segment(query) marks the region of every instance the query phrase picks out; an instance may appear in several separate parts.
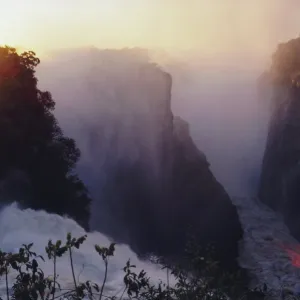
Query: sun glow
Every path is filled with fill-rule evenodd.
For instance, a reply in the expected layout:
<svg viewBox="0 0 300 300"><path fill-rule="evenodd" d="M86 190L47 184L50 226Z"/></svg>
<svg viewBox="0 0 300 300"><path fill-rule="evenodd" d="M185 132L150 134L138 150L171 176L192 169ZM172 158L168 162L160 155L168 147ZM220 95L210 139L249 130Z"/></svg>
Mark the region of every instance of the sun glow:
<svg viewBox="0 0 300 300"><path fill-rule="evenodd" d="M185 0L71 0L21 0L9 1L0 0L0 43L15 46L21 46L39 53L53 49L92 46L103 48L110 47L116 48L125 47L140 47L174 49L196 49L202 53L211 54L236 50L252 53L260 52L273 49L278 42L298 35L297 30L300 26L296 0L255 0L246 2L238 0Z"/></svg>

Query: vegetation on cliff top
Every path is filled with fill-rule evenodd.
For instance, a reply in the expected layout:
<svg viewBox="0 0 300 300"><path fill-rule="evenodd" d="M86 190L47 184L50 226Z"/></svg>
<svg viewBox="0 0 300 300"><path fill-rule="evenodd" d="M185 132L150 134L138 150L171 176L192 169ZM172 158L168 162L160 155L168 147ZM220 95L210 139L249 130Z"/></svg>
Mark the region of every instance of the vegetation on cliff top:
<svg viewBox="0 0 300 300"><path fill-rule="evenodd" d="M42 209L60 214L68 214L86 228L88 227L90 199L86 187L73 171L80 154L74 140L64 136L53 114L55 104L49 92L38 90L37 85L37 79L35 75L35 69L40 61L31 51L18 54L15 48L8 47L0 47L0 138L1 142L0 159L1 201L18 201L26 207L37 209Z"/></svg>

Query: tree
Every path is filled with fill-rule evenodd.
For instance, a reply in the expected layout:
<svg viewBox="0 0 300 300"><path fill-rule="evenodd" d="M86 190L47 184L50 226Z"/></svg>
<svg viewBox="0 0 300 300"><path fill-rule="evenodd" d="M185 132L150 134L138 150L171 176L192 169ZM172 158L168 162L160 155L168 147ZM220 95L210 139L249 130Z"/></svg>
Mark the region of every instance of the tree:
<svg viewBox="0 0 300 300"><path fill-rule="evenodd" d="M75 219L87 229L88 224L90 199L86 187L74 172L74 168L80 156L80 152L76 145L74 140L64 136L53 114L55 103L50 93L46 91L42 91L37 88L37 79L35 75L35 69L40 61L32 51L18 54L15 48L7 47L0 47L0 139L1 143L0 154L0 180L6 180L9 172L17 170L25 173L28 196L21 195L19 200L24 206L36 209L42 209L60 214L67 214ZM14 192L21 184L21 179L6 191L6 196L13 198Z"/></svg>

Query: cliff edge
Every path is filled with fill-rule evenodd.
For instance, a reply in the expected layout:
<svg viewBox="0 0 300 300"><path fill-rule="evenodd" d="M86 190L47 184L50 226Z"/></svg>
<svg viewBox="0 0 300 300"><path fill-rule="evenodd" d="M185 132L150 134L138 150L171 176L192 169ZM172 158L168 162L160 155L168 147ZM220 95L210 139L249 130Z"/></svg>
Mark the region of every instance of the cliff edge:
<svg viewBox="0 0 300 300"><path fill-rule="evenodd" d="M273 56L272 66L268 76L269 87L272 91L272 113L269 128L266 148L263 161L259 194L261 200L275 210L279 211L284 215L285 221L293 235L300 240L300 167L300 65L300 37L279 45Z"/></svg>

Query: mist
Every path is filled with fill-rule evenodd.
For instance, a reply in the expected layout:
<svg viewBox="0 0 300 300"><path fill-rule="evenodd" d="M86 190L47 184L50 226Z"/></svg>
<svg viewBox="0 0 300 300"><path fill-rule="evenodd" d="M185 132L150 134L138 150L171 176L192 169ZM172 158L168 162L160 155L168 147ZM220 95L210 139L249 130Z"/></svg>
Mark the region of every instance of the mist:
<svg viewBox="0 0 300 300"><path fill-rule="evenodd" d="M120 253L113 264L109 285L119 288L121 275L118 269L128 256L147 269L156 278L164 276L159 270L138 259L138 246L127 237L130 233L145 244L145 248L159 244L152 233L159 230L163 241L165 232L171 232L170 241L180 242L181 227L176 229L178 214L170 215L179 207L172 208L172 197L161 206L166 178L164 171L169 167L168 155L160 155L157 147L164 143L161 132L171 132L173 128L161 128L162 124L172 124L172 116L178 116L188 123L191 136L199 150L198 154L205 164L207 159L211 171L228 193L238 213L243 239L239 254L239 264L261 283L267 282L275 290L284 282L294 284L300 277L285 252L277 246L282 242L289 244L296 243L280 216L253 199L257 193L270 116L271 96L259 92L260 75L268 69L277 44L299 36L300 21L298 0L255 0L251 1L229 0L164 0L105 0L67 1L28 0L25 5L21 0L6 4L0 15L0 24L4 34L0 33L0 43L16 46L19 50L34 50L41 60L37 73L39 89L50 91L56 103L55 115L65 134L74 138L82 154L76 170L93 197L91 212L91 228L100 232L90 233L91 241L107 244L109 240L106 235L112 236L120 243L127 243L131 246L120 245ZM75 221L41 211L21 210L14 206L0 207L0 240L5 251L14 251L20 244L34 241L37 251L42 250L47 238L60 239L69 231L77 235L86 233ZM141 187L142 193L131 197L141 199L149 192L149 196L138 208L141 212L129 216L131 229L113 221L126 213L122 206L114 205L115 216L106 213L105 205L99 206L104 197L103 188L115 174L107 173L120 166L122 176L127 180L118 193L122 194L127 185L140 187L140 183L147 182ZM84 278L95 279L103 276L103 268L96 265L94 256L85 245L76 255L78 271L82 262L88 265ZM215 211L224 209L221 201L214 208L201 219L211 219L212 227L222 226L222 220L212 222ZM182 214L197 217L200 211L193 202ZM129 163L133 165L137 161L142 163L131 174L123 173ZM64 261L60 270L65 284L70 284ZM161 147L168 154L169 140ZM153 226L148 231L143 228L144 223ZM224 231L231 235L231 229L224 226ZM189 206L183 196L182 207ZM170 97L172 113L167 109ZM160 224L158 220L162 215L165 223ZM134 205L129 201L129 211ZM230 244L224 234L225 244ZM172 84L171 97L168 89Z"/></svg>
<svg viewBox="0 0 300 300"><path fill-rule="evenodd" d="M265 146L268 125L270 114L270 99L261 97L258 88L258 80L260 75L264 70L264 65L237 65L237 61L232 60L232 65L204 65L196 64L192 61L182 70L170 67L174 79L172 105L173 112L182 117L190 123L192 136L197 145L206 155L211 165L211 169L218 179L226 188L231 196L255 196L258 182L262 158Z"/></svg>
<svg viewBox="0 0 300 300"><path fill-rule="evenodd" d="M96 117L93 101L86 105L79 104L79 97L87 99L93 98L92 91L86 96L80 89L84 81L88 84L93 68L88 49L117 49L137 47L148 50L148 56L172 76L172 108L174 115L179 115L189 123L192 136L197 145L205 154L217 179L223 184L231 196L256 196L260 168L266 137L266 133L269 116L269 99L259 99L257 92L257 79L269 67L272 55L278 44L298 35L299 21L297 10L297 1L268 0L247 2L242 4L236 0L226 1L188 1L183 3L179 1L130 1L123 7L120 0L96 2L90 1L84 7L78 2L74 2L73 11L83 10L83 17L92 10L103 15L102 22L94 20L95 13L89 14L90 20L82 25L81 32L89 33L70 41L68 37L78 26L73 18L63 29L55 33L56 42L54 46L37 47L43 53L41 65L38 70L38 75L40 88L50 90L57 103L56 114L66 133L77 138L79 145L78 134L70 123L70 108L74 112L88 109L89 120ZM58 78L68 78L69 86L62 87ZM65 11L64 18L69 18L66 9L69 3L60 8ZM42 13L46 13L38 4L35 9ZM47 11L47 19L52 13L52 8ZM48 24L45 30L54 30ZM92 24L97 26L97 31L91 28ZM120 6L125 10L120 15ZM72 85L72 80L78 82ZM82 143L81 148L87 146Z"/></svg>
<svg viewBox="0 0 300 300"><path fill-rule="evenodd" d="M38 70L38 74L40 88L50 90L57 104L55 113L66 134L74 137L83 153L81 165L88 164L91 171L95 166L85 132L80 133L85 124L96 124L100 118L104 117L104 111L116 112L114 106L108 107L108 97L116 99L115 85L109 79L122 81L122 76L126 80L132 76L133 83L138 80L126 65L137 60L139 55L141 60L151 59L172 76L172 93L171 106L174 115L181 117L189 123L192 137L200 150L206 155L214 174L232 196L252 196L256 195L261 163L266 140L267 128L269 117L269 99L260 99L258 93L258 77L269 67L266 60L264 65L259 61L246 64L239 59L207 61L206 57L200 58L190 54L185 57L174 56L166 51L162 52L148 50L127 50L120 50L120 61L116 61L118 50L110 59L114 61L109 64L109 50L101 50L102 62L97 63L93 54L97 49L77 49L57 53L52 58L43 62ZM130 143L129 134L124 131L124 149L126 143ZM135 105L138 112L138 94L129 105ZM121 51L128 51L128 57L124 58ZM94 73L97 64L102 73ZM80 115L79 124L75 119ZM134 51L138 54L130 58ZM118 111L121 117L123 112ZM150 132L144 134L150 136Z"/></svg>
<svg viewBox="0 0 300 300"><path fill-rule="evenodd" d="M40 55L47 55L50 50L95 46L99 48L141 47L155 49L165 49L176 52L187 51L196 51L211 57L229 55L234 53L235 57L243 54L252 55L260 55L266 58L278 42L299 35L299 25L298 0L259 0L249 1L229 0L225 2L220 0L190 0L186 1L176 0L129 0L125 2L121 0L107 0L65 1L29 0L25 4L22 0L18 0L11 3L6 2L1 11L0 23L3 33L0 37L0 42L28 49L33 49Z"/></svg>
<svg viewBox="0 0 300 300"><path fill-rule="evenodd" d="M106 179L106 164L112 152L133 161L142 154L135 153L136 136L138 141L156 139L151 133L157 131L156 124L150 120L138 128L133 126L138 115L143 120L146 120L148 105L157 95L164 94L154 89L160 86L161 78L152 73L153 84L146 90L142 89L143 84L134 66L150 59L172 76L171 106L173 114L182 118L190 124L190 133L197 146L206 156L213 173L228 192L237 208L244 231L244 241L239 254L239 264L248 270L255 279L251 284L266 282L275 290L280 285L276 276L293 283L297 281L297 272L277 244L267 245L265 239L273 235L278 243L283 240L289 243L294 243L280 217L262 205L252 200L256 195L270 116L270 99L259 92L259 77L269 66L270 60L253 59L248 65L241 57L210 60L190 52L182 56L166 51L134 49L104 50L94 48L59 51L49 59L43 62L37 72L40 88L50 90L57 104L55 113L66 134L74 138L82 152L82 157L78 167L80 175L87 184L93 195L101 199L101 185ZM112 217L99 208L99 200L93 202L91 224L92 228L97 228L101 219L103 232L113 232L115 224ZM155 167L151 162L155 161L155 147L148 149L152 157L147 156L149 174L155 174ZM114 134L113 127L118 128L118 143L111 145L109 141ZM271 277L270 272L275 260L280 267ZM270 224L265 226L265 219L270 217ZM274 257L268 253L276 253ZM97 130L103 127L102 131Z"/></svg>
<svg viewBox="0 0 300 300"><path fill-rule="evenodd" d="M37 211L29 209L23 210L19 209L16 202L0 211L0 235L1 247L3 251L17 253L21 244L28 245L32 240L34 243L32 250L46 258L45 248L50 238L53 242L59 240L64 241L68 232L71 232L73 237L78 237L86 234L83 228L78 225L75 221L53 214L49 214L44 211ZM124 288L123 283L124 272L122 270L125 265L127 260L130 259L131 263L136 264L138 273L144 268L155 283L166 278L166 274L158 266L139 260L136 255L127 245L118 245L116 251L115 255L110 261L108 268L109 269L105 293L109 295L120 294ZM105 271L102 260L94 250L94 245L98 244L102 246L108 247L111 242L107 237L98 232L88 233L88 238L79 250L75 249L73 253L75 271L80 281L92 280L95 282L102 278ZM71 275L70 263L67 257L63 257L59 259L58 269L60 281L64 288L71 288L73 283ZM48 277L53 271L53 263L49 260L43 261L39 260L39 265ZM3 296L6 292L5 282L0 280L0 295ZM9 276L9 281L14 282L15 273L11 272Z"/></svg>

